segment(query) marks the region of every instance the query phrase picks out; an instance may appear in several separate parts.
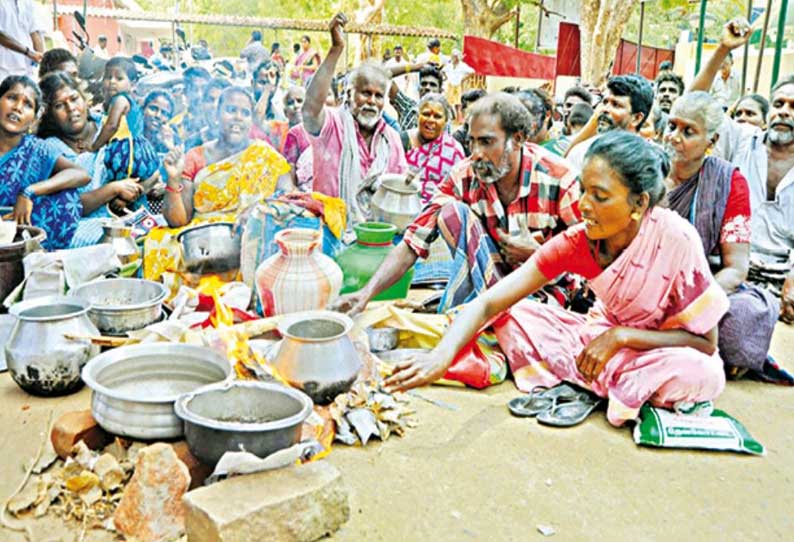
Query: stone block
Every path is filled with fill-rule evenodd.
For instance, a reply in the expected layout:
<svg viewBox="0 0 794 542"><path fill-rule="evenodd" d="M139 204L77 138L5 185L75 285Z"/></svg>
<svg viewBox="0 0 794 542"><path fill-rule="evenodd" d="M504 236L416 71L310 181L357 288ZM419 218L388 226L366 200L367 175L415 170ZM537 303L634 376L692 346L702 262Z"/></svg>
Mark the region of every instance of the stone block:
<svg viewBox="0 0 794 542"><path fill-rule="evenodd" d="M113 518L117 531L123 535L128 542L165 542L181 536L184 532L185 509L182 503L182 499L190 483L188 469L178 458L171 445L163 443L156 443L139 451L136 460L135 471L126 488Z"/></svg>
<svg viewBox="0 0 794 542"><path fill-rule="evenodd" d="M97 450L101 449L112 441L113 437L102 429L94 419L90 410L68 412L59 417L54 424L50 437L56 453L64 460L71 455L72 449L77 442L82 441L92 450Z"/></svg>
<svg viewBox="0 0 794 542"><path fill-rule="evenodd" d="M333 465L324 461L236 477L185 494L186 516L186 530L189 542L231 542L254 541L283 542L312 542L338 530L348 519L350 514L347 491L343 484L341 474Z"/></svg>

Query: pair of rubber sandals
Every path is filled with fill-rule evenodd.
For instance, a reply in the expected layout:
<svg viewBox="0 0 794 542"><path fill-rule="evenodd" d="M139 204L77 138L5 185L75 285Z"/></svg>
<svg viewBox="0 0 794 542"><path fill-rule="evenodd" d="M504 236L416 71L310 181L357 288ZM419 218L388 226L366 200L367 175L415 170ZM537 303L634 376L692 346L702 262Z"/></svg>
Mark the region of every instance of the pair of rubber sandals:
<svg viewBox="0 0 794 542"><path fill-rule="evenodd" d="M562 383L553 387L537 386L528 394L511 400L508 404L509 412L518 417L536 417L539 423L559 427L568 427L580 424L588 417L591 412L601 404L602 399L587 391L575 387L567 383Z"/></svg>

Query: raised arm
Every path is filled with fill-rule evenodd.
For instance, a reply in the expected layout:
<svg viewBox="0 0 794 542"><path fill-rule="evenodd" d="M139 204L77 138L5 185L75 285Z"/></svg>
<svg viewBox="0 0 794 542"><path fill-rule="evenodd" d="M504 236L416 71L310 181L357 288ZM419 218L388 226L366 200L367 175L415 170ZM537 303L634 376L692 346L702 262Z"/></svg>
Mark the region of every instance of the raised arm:
<svg viewBox="0 0 794 542"><path fill-rule="evenodd" d="M343 13L337 13L331 20L329 26L332 40L332 44L327 55L314 75L306 91L306 96L302 107L303 125L310 134L318 135L325 122L324 104L333 81L336 65L344 49L344 38L343 27L349 21Z"/></svg>
<svg viewBox="0 0 794 542"><path fill-rule="evenodd" d="M744 45L749 40L751 33L749 24L745 18L741 17L732 20L725 24L719 44L717 48L705 66L695 77L688 90L691 91L709 91L718 72L723 62L730 51Z"/></svg>
<svg viewBox="0 0 794 542"><path fill-rule="evenodd" d="M163 214L170 227L181 227L187 225L193 218L193 183L185 180L183 174L185 167L184 156L178 147L167 154L163 161L163 165L167 176L166 182L167 186L164 201Z"/></svg>

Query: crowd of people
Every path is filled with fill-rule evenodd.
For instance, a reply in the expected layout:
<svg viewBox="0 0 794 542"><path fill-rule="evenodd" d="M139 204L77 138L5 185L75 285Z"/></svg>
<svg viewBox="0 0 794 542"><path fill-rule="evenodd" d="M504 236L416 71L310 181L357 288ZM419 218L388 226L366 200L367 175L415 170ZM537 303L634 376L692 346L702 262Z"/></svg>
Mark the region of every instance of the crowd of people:
<svg viewBox="0 0 794 542"><path fill-rule="evenodd" d="M794 322L794 273L778 284L749 280L751 267L790 262L794 236L794 78L784 78L772 89L769 101L756 94L737 96L730 74L730 52L748 40L746 20L728 22L716 51L688 88L674 72L663 69L654 82L637 75L613 75L601 89L572 86L557 104L543 89L461 90L470 70L457 51L443 59L437 39L412 63L398 45L384 62L366 62L340 75L346 17L338 13L330 22L331 47L323 57L305 35L293 63L287 66L277 44L265 48L257 31L241 54L251 73L247 87L194 65L183 72L183 96L157 88L139 97L137 65L126 57L112 57L105 65L101 100L87 94L71 52L57 49L37 55L13 43L5 54L24 55L41 63L38 82L25 75L7 75L0 85L0 202L13 220L45 229L47 249L66 249L98 243L104 219L142 210L160 221L145 237L143 276L159 281L181 272L181 248L175 237L186 227L219 220L241 223L253 206L267 198L298 193L344 206L341 242L349 242L351 226L372 219L369 202L384 174L401 175L417 189L424 207L364 289L338 299L334 309L357 313L419 261L437 258L447 263L440 309L455 316L436 349L398 366L386 383L390 389L407 389L447 377L480 386L502 381L508 368L522 391L568 382L609 400L608 419L617 425L634 418L644 402L668 408L715 399L725 386L725 377L750 373L765 380L792 382L767 353L777 319ZM489 377L476 379L461 369L485 358Z"/></svg>

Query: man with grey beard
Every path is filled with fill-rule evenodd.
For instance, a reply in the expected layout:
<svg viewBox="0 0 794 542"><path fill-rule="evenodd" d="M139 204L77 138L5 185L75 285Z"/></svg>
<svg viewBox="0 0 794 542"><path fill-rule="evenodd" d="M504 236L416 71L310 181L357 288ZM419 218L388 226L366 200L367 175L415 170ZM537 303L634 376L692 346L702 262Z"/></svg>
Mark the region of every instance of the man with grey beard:
<svg viewBox="0 0 794 542"><path fill-rule="evenodd" d="M526 142L526 134L535 132L544 119L533 117L516 97L502 92L479 99L469 111L470 157L458 163L438 187L436 194L406 231L403 240L389 255L366 286L359 291L341 298L335 305L335 309L358 313L373 298L396 282L417 260L428 256L431 245L440 235L449 247L454 259L452 277L448 283L439 307L439 313L467 302L527 260L544 241L580 220L578 201L580 195L579 180L566 161L535 144ZM558 283L541 295L540 299L566 306L568 300L566 286Z"/></svg>
<svg viewBox="0 0 794 542"><path fill-rule="evenodd" d="M619 75L609 79L607 83L607 90L590 121L574 138L571 143L566 157L580 172L584 164L584 158L588 150L597 137L596 133L601 134L616 129L621 129L638 133L649 114L654 101L653 87L645 78L635 75Z"/></svg>
<svg viewBox="0 0 794 542"><path fill-rule="evenodd" d="M771 93L768 131L764 132L752 125L738 123L726 116L720 129L715 154L728 160L738 167L746 178L749 186L752 212L751 227L751 275L754 267L764 269L788 263L789 271L782 288L781 303L781 318L788 323L794 323L794 270L791 265L794 248L794 77L790 76L778 82L772 89ZM732 49L743 46L752 34L746 19L739 18L726 23L719 45L705 67L696 77L690 89L708 91L724 60Z"/></svg>
<svg viewBox="0 0 794 542"><path fill-rule="evenodd" d="M385 173L406 173L407 164L399 134L384 122L382 113L390 80L389 74L377 64L364 63L350 74L348 82L350 93L347 105L337 108L329 108L324 105L333 81L335 67L343 51L344 45L343 28L347 22L347 17L341 12L333 17L329 25L332 42L331 48L308 86L302 108L303 123L311 141L313 164L313 190L327 195L342 198L346 204L348 231L352 226L368 219L369 211L365 202L376 186L378 178Z"/></svg>

